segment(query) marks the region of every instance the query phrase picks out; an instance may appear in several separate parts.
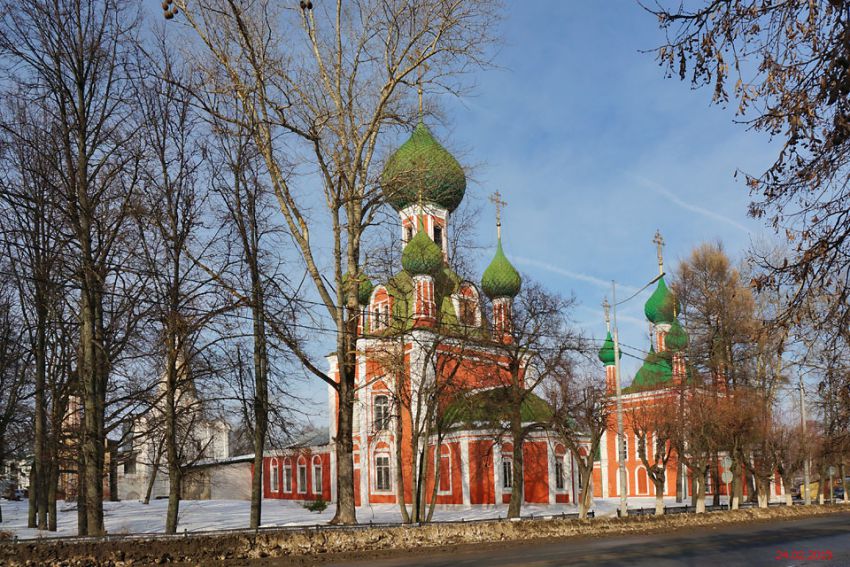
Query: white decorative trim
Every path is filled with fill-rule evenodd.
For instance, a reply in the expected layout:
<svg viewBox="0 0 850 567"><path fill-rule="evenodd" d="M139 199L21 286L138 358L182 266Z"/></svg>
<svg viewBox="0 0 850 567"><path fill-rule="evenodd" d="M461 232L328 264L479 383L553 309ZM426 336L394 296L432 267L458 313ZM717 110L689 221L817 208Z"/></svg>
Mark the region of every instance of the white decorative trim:
<svg viewBox="0 0 850 567"><path fill-rule="evenodd" d="M555 461L554 448L551 442L546 444L547 448L547 470L548 480L549 504L553 506L556 502L555 493Z"/></svg>
<svg viewBox="0 0 850 567"><path fill-rule="evenodd" d="M471 504L470 491L470 480L469 457L469 443L468 438L462 438L460 444L460 451L461 457L460 461L462 485L462 496L464 506L468 506Z"/></svg>
<svg viewBox="0 0 850 567"><path fill-rule="evenodd" d="M601 491L601 498L609 498L608 460L607 456L608 432L604 431L602 434L600 442L600 458L601 480L602 484ZM594 455L589 455L592 460Z"/></svg>
<svg viewBox="0 0 850 567"><path fill-rule="evenodd" d="M495 500L494 504L498 506L503 503L503 494L501 478L501 469L502 465L501 456L501 449L499 443L494 443L492 447L493 458L493 475Z"/></svg>
<svg viewBox="0 0 850 567"><path fill-rule="evenodd" d="M439 486L439 482L437 487L438 491L438 495L443 496L453 494L452 469L452 457L451 448L446 444L444 443L439 446L440 451L437 451L437 446L434 446L436 458L440 464L440 480L444 478L444 474L448 474L448 490L442 490ZM448 462L449 462L447 471L442 465L442 449L447 449Z"/></svg>

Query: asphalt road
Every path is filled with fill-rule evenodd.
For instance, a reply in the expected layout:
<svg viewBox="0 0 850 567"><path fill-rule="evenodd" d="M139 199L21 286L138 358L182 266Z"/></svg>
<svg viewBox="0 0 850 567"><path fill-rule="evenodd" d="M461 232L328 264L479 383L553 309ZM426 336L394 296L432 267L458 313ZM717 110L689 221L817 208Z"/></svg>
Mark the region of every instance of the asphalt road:
<svg viewBox="0 0 850 567"><path fill-rule="evenodd" d="M389 567L413 565L427 567L482 567L515 566L544 567L568 565L615 565L660 567L717 565L722 567L745 566L850 566L850 513L840 513L797 520L738 524L663 534L572 539L521 544L463 546L391 556L374 556L367 560L323 563L343 567ZM828 551L833 559L826 559Z"/></svg>

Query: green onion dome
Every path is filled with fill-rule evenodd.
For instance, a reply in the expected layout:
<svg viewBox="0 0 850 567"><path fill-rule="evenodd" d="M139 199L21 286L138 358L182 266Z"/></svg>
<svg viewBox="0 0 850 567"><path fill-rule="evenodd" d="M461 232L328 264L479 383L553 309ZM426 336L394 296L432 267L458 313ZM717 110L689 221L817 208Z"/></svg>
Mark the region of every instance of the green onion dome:
<svg viewBox="0 0 850 567"><path fill-rule="evenodd" d="M644 308L645 314L648 320L655 324L671 323L679 311L679 307L678 302L675 296L667 287L663 278L660 278L656 289L647 301Z"/></svg>
<svg viewBox="0 0 850 567"><path fill-rule="evenodd" d="M647 355L643 364L636 374L634 379L630 387L634 389L645 389L663 383L670 381L672 378L672 367L667 357L662 354L656 353L653 346Z"/></svg>
<svg viewBox="0 0 850 567"><path fill-rule="evenodd" d="M615 351L615 347L611 333L609 331L603 344L598 353L599 360L606 366L610 366L616 364ZM622 358L622 352L620 352L620 358Z"/></svg>
<svg viewBox="0 0 850 567"><path fill-rule="evenodd" d="M418 201L420 189L424 201L435 204L451 212L458 207L463 198L466 187L466 176L460 164L434 137L423 123L419 122L411 136L389 159L381 175L381 186L387 201L397 210L401 210Z"/></svg>
<svg viewBox="0 0 850 567"><path fill-rule="evenodd" d="M402 254L402 266L410 275L434 275L439 271L443 263L443 255L441 250L430 238L420 224L420 229L404 248Z"/></svg>
<svg viewBox="0 0 850 567"><path fill-rule="evenodd" d="M481 287L487 296L492 299L502 297L513 297L517 295L521 288L522 280L520 275L504 254L501 243L500 237L497 242L497 248L496 253L493 259L482 275Z"/></svg>
<svg viewBox="0 0 850 567"><path fill-rule="evenodd" d="M667 349L672 352L677 352L682 351L687 348L689 338L686 332L678 320L674 318L671 324L670 330L665 337L665 345Z"/></svg>
<svg viewBox="0 0 850 567"><path fill-rule="evenodd" d="M356 278L351 278L347 271L343 276L343 281L345 286L352 285L357 285L357 294L358 304L363 305L368 305L370 301L374 286L369 277L362 273Z"/></svg>

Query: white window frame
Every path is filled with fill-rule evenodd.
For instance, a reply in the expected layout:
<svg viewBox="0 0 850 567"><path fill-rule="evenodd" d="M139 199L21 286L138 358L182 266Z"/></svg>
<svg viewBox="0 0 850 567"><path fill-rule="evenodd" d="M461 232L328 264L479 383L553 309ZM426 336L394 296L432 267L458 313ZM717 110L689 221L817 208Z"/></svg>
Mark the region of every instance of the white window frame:
<svg viewBox="0 0 850 567"><path fill-rule="evenodd" d="M313 494L322 494L322 480L323 482L322 463L320 456L315 456L312 463L313 469Z"/></svg>
<svg viewBox="0 0 850 567"><path fill-rule="evenodd" d="M278 493L280 491L279 480L279 472L280 468L277 458L272 458L270 462L270 492L274 493Z"/></svg>
<svg viewBox="0 0 850 567"><path fill-rule="evenodd" d="M307 494L307 465L306 460L302 463L300 458L297 464L297 474L296 478L297 490L298 494ZM302 470L303 472L303 484L302 481Z"/></svg>
<svg viewBox="0 0 850 567"><path fill-rule="evenodd" d="M292 464L290 458L285 458L283 465L283 475L284 473L282 489L284 493L292 493Z"/></svg>
<svg viewBox="0 0 850 567"><path fill-rule="evenodd" d="M556 454L553 473L555 477L554 487L557 492L564 492L566 489L565 466L565 455L557 456ZM560 466L560 475L557 473ZM561 485L559 488L558 484L559 480Z"/></svg>
<svg viewBox="0 0 850 567"><path fill-rule="evenodd" d="M389 396L383 393L379 393L373 397L372 417L373 425L373 431L384 431L390 429L390 403ZM386 400L384 405L385 407L384 413L381 420L378 419L377 411L378 409L378 398L383 398Z"/></svg>
<svg viewBox="0 0 850 567"><path fill-rule="evenodd" d="M392 460L389 452L381 451L373 455L373 491L377 493L390 493L393 489L393 469ZM387 473L387 480L388 488L379 488L379 470L378 459L387 458L387 463L386 467Z"/></svg>

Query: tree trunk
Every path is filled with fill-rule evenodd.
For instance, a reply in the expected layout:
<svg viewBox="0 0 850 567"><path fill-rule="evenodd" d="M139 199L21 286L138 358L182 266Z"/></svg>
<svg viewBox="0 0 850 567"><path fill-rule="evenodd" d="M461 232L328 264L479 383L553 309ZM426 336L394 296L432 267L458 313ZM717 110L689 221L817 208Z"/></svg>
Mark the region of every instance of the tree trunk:
<svg viewBox="0 0 850 567"><path fill-rule="evenodd" d="M337 510L330 524L337 525L356 524L356 515L354 501L353 431L353 407L355 380L355 344L353 339L357 321L355 311L343 336L337 349L337 356L343 362L339 366L337 433L335 444L337 459Z"/></svg>
<svg viewBox="0 0 850 567"><path fill-rule="evenodd" d="M88 516L86 506L86 487L83 476L83 471L85 467L85 456L83 452L79 450L77 465L77 473L76 477L77 487L77 507L78 529L78 535L83 536L89 535L88 530Z"/></svg>
<svg viewBox="0 0 850 567"><path fill-rule="evenodd" d="M720 476L719 457L715 454L711 467L711 473L713 496L713 500L712 502L713 506L720 506L720 485L721 487Z"/></svg>
<svg viewBox="0 0 850 567"><path fill-rule="evenodd" d="M81 374L83 390L83 419L85 435L83 441L84 467L82 484L85 485L85 504L88 535L100 536L105 534L103 519L103 487L105 431L104 427L106 384L106 367L103 336L102 294L94 266L90 261L84 261L81 309ZM84 259L89 259L91 251L90 243L83 247ZM87 227L83 232L87 237L90 231Z"/></svg>
<svg viewBox="0 0 850 567"><path fill-rule="evenodd" d="M845 468L845 464L846 463L842 462L839 467L840 481L841 486L843 490L842 502L847 504L848 500L847 487L845 481L845 476L846 472Z"/></svg>
<svg viewBox="0 0 850 567"><path fill-rule="evenodd" d="M411 517L405 499L405 488L403 475L404 465L402 454L403 449L401 417L400 414L397 420L395 435L396 443L396 448L395 455L396 459L395 476L396 498L399 506L403 524L411 524ZM417 485L413 491L413 500L412 504L414 515L418 514L419 487ZM414 462L411 467L415 467L416 455L419 453L414 440L411 444L413 458Z"/></svg>
<svg viewBox="0 0 850 567"><path fill-rule="evenodd" d="M522 450L523 438L520 419L520 415L512 415L511 435L513 444L512 459L512 484L510 501L507 518L518 518L521 514L521 509L524 493L523 454ZM519 406L517 403L514 414L518 414Z"/></svg>
<svg viewBox="0 0 850 567"><path fill-rule="evenodd" d="M43 284L36 282L35 300L36 320L35 373L34 412L34 483L31 482L31 488L36 488L37 525L40 530L48 529L47 513L48 497L47 491L49 466L45 457L47 428L46 423L45 391L46 377L46 352L47 348L46 335L47 316L44 295L40 288Z"/></svg>
<svg viewBox="0 0 850 567"><path fill-rule="evenodd" d="M677 469L676 490L676 494L675 498L676 503L681 503L684 499L684 492L683 488L684 486L685 468L681 460L677 458Z"/></svg>
<svg viewBox="0 0 850 567"><path fill-rule="evenodd" d="M48 530L52 532L57 532L57 498L59 474L59 465L55 456L57 451L52 451L53 457L49 466L48 505Z"/></svg>
<svg viewBox="0 0 850 567"><path fill-rule="evenodd" d="M706 468L701 468L693 472L698 473L693 475L695 488L695 508L696 513L705 513L705 505L706 487L705 478Z"/></svg>
<svg viewBox="0 0 850 567"><path fill-rule="evenodd" d="M587 515L592 502L592 485L591 487L593 464L592 457L588 456L589 465L582 464L580 457L578 464L580 477L582 485L579 498L579 519L587 519Z"/></svg>
<svg viewBox="0 0 850 567"><path fill-rule="evenodd" d="M36 473L34 463L30 470L29 477L28 508L28 521L27 528L37 528L37 496Z"/></svg>
<svg viewBox="0 0 850 567"><path fill-rule="evenodd" d="M178 449L177 396L176 376L177 372L176 366L177 360L172 347L169 354L169 364L166 391L166 446L169 487L169 492L165 530L165 534L175 534L177 529L181 491L182 472L180 464L180 457Z"/></svg>
<svg viewBox="0 0 850 567"><path fill-rule="evenodd" d="M268 426L269 403L268 394L268 361L265 324L264 298L258 269L254 266L252 273L252 300L254 304L252 310L253 321L254 347L253 357L255 380L255 402L254 406L255 422L253 443L254 447L254 474L252 478L251 495L250 528L257 529L261 524L261 518L263 494L263 457Z"/></svg>
<svg viewBox="0 0 850 567"><path fill-rule="evenodd" d="M769 488L770 484L768 480L759 476L754 476L756 484L758 508L767 508L769 499Z"/></svg>
<svg viewBox="0 0 850 567"><path fill-rule="evenodd" d="M153 487L154 487L159 470L160 466L160 462L161 458L159 453L157 453L151 467L151 472L150 477L148 481L144 498L143 504L149 505L152 494Z"/></svg>
<svg viewBox="0 0 850 567"><path fill-rule="evenodd" d="M654 480L656 500L655 507L655 515L664 515L664 493L665 479L662 477L658 478L657 476Z"/></svg>
<svg viewBox="0 0 850 567"><path fill-rule="evenodd" d="M741 468L741 464L736 458L732 466L733 475L731 489L732 494L730 495L731 509L735 510L739 509L739 505L742 497Z"/></svg>

